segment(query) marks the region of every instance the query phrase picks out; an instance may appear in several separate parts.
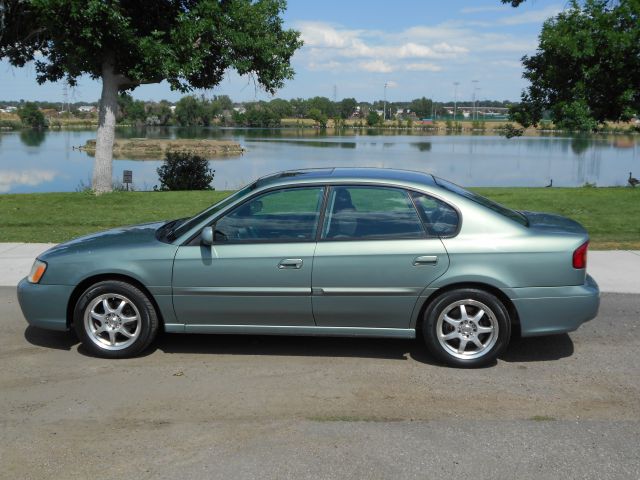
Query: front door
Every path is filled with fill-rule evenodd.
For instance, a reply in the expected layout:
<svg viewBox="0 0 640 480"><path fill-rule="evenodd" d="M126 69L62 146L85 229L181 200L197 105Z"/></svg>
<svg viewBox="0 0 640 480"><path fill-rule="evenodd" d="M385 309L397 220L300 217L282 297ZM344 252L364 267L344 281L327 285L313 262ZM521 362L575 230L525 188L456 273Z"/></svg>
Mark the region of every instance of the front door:
<svg viewBox="0 0 640 480"><path fill-rule="evenodd" d="M448 256L441 240L427 231L408 193L404 189L373 186L336 186L331 189L321 237L315 252L312 283L314 316L318 326L385 328L409 328L412 313L420 294L426 286L445 272L449 264Z"/></svg>
<svg viewBox="0 0 640 480"><path fill-rule="evenodd" d="M319 215L324 187L301 187L275 190L251 198L214 223L215 236L214 245L189 245L180 247L175 257L173 277L174 308L179 321L194 329L205 326L242 325L314 326L311 303L311 273Z"/></svg>

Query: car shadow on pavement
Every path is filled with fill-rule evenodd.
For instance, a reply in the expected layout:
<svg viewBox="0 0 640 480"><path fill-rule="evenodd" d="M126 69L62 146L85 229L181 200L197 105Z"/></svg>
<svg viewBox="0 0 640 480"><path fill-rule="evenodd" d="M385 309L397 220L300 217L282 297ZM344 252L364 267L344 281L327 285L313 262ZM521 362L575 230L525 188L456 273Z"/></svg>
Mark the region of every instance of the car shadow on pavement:
<svg viewBox="0 0 640 480"><path fill-rule="evenodd" d="M55 331L38 328L38 327L29 326L25 329L24 336L27 341L33 345L47 348L70 351L79 341L74 331Z"/></svg>
<svg viewBox="0 0 640 480"><path fill-rule="evenodd" d="M574 351L574 345L569 335L564 334L524 338L516 338L512 339L506 351L499 357L506 362L531 362L557 360L563 358L571 356Z"/></svg>
<svg viewBox="0 0 640 480"><path fill-rule="evenodd" d="M294 336L222 335L192 334L186 335L162 334L154 347L166 353L195 354L256 355L283 356L330 357L354 357L396 360L407 360L411 358L417 361L434 365L439 365L427 352L419 340L363 338Z"/></svg>
<svg viewBox="0 0 640 480"><path fill-rule="evenodd" d="M248 355L326 357L352 357L403 360L413 359L418 362L434 366L443 366L427 352L422 340L333 337L321 337L253 335L167 334L161 333L155 343L141 355L146 356L159 350L165 353L211 355L219 354L232 355ZM501 360L511 363L555 360L571 356L574 351L574 345L568 334L550 336L512 339L507 351L500 356ZM24 333L25 339L33 345L48 348L69 351L80 342L73 331L64 332L52 331L28 326ZM79 344L77 351L85 356L91 354ZM492 362L489 367L496 364Z"/></svg>

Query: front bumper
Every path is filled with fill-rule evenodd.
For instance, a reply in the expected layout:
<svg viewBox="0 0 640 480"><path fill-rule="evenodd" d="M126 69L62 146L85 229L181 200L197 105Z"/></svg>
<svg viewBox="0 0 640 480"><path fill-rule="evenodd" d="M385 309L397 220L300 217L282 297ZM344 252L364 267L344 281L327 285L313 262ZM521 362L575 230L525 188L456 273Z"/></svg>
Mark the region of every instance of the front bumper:
<svg viewBox="0 0 640 480"><path fill-rule="evenodd" d="M510 296L519 316L522 337L563 333L576 330L580 325L596 317L598 312L600 302L598 285L592 277L588 275L583 286L514 288L509 291Z"/></svg>
<svg viewBox="0 0 640 480"><path fill-rule="evenodd" d="M25 318L30 325L46 329L63 331L68 330L67 319L67 305L74 287L65 285L30 284L25 277L19 283L17 287L17 292L19 303Z"/></svg>

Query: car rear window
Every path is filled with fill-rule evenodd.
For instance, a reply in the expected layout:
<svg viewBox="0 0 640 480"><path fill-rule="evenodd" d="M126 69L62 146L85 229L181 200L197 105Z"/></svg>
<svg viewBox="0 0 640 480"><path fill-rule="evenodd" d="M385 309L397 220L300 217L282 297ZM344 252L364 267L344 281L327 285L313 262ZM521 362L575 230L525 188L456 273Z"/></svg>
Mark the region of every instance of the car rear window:
<svg viewBox="0 0 640 480"><path fill-rule="evenodd" d="M529 223L525 215L486 198L473 192L467 190L453 183L434 176L435 182L440 186L445 189L475 202L495 212L521 224L526 227L528 227Z"/></svg>

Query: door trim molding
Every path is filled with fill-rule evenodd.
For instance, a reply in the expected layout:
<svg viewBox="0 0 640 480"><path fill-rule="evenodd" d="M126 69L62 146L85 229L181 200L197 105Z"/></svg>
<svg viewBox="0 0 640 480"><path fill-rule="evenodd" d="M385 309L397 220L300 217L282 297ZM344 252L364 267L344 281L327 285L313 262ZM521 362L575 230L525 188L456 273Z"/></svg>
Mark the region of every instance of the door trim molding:
<svg viewBox="0 0 640 480"><path fill-rule="evenodd" d="M173 287L173 296L180 296L203 295L214 296L311 296L311 288L305 287Z"/></svg>
<svg viewBox="0 0 640 480"><path fill-rule="evenodd" d="M244 334L269 335L325 336L350 337L366 337L399 338L411 339L416 338L416 329L386 328L344 327L304 326L240 325L212 325L186 324L183 328L167 329L165 330L175 333L197 333L220 334Z"/></svg>

